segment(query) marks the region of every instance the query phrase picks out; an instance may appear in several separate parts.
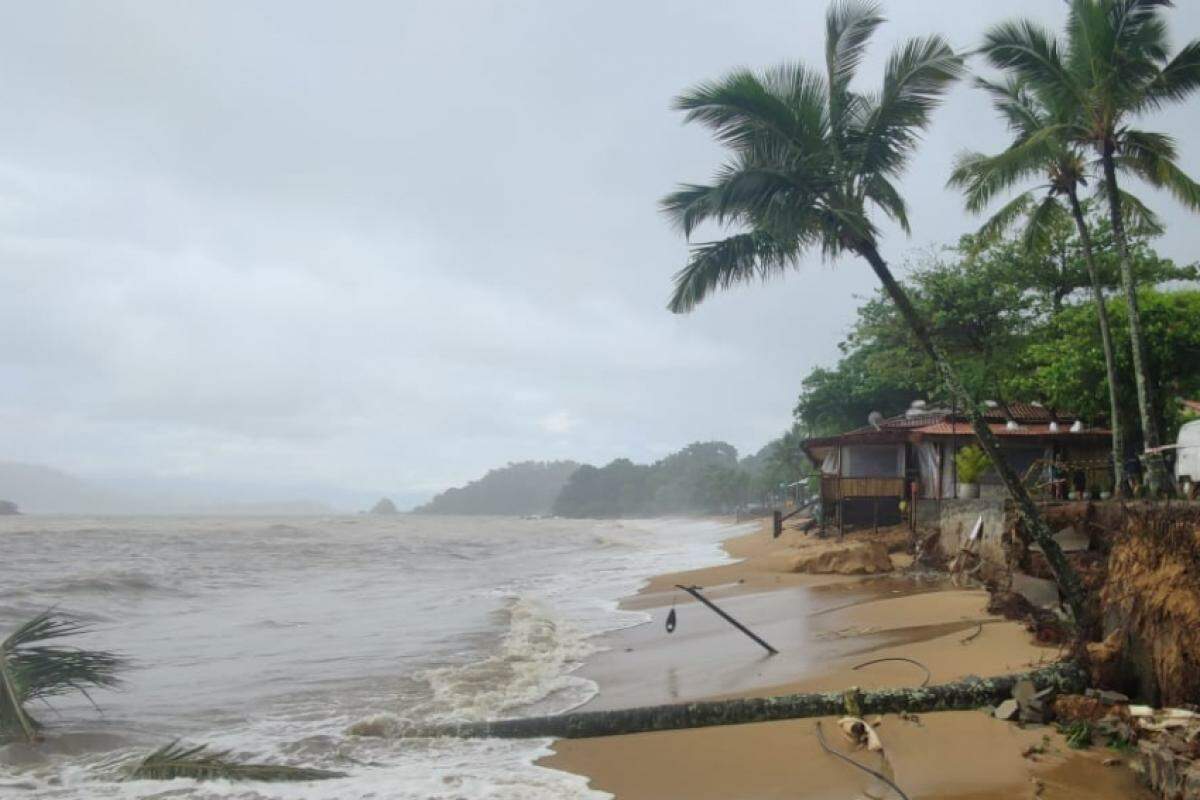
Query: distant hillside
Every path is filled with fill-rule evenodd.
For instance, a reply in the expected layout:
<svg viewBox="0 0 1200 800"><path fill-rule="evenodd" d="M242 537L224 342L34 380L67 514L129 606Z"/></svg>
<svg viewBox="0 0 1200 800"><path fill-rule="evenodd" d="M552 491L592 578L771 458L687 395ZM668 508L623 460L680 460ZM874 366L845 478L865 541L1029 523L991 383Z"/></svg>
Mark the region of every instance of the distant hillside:
<svg viewBox="0 0 1200 800"><path fill-rule="evenodd" d="M491 470L485 476L462 487L450 489L436 496L429 502L415 509L414 513L447 514L541 515L550 511L563 486L580 465L571 461L509 463L506 467Z"/></svg>
<svg viewBox="0 0 1200 800"><path fill-rule="evenodd" d="M45 465L0 461L0 500L15 503L23 514L78 514L111 515L134 514L186 514L248 516L326 515L336 511L323 501L310 499L302 488L288 489L267 489L226 485L210 485L200 482L127 479L119 484L81 478Z"/></svg>
<svg viewBox="0 0 1200 800"><path fill-rule="evenodd" d="M739 459L736 448L722 441L696 442L651 464L636 464L625 458L617 459L602 467L583 465L570 477L553 506L553 514L564 517L626 517L683 514L728 514L750 503L768 503L778 498L781 489L807 475L810 468L798 444L800 433L794 430L767 444L755 454Z"/></svg>
<svg viewBox="0 0 1200 800"><path fill-rule="evenodd" d="M16 503L23 513L118 513L130 507L130 500L122 495L47 466L14 462L0 462L0 499Z"/></svg>

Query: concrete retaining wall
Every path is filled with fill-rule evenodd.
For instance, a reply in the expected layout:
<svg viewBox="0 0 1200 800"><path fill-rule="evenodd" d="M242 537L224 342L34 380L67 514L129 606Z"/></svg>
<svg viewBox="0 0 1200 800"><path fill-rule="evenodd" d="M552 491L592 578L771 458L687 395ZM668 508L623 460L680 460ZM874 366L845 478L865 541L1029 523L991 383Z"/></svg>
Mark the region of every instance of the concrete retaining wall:
<svg viewBox="0 0 1200 800"><path fill-rule="evenodd" d="M974 549L988 565L997 569L1007 569L1007 549L1004 539L1008 523L1005 500L1001 498L983 498L979 499L942 499L939 518L940 540L944 553L952 559L966 543L978 519L982 516L983 524L979 545Z"/></svg>

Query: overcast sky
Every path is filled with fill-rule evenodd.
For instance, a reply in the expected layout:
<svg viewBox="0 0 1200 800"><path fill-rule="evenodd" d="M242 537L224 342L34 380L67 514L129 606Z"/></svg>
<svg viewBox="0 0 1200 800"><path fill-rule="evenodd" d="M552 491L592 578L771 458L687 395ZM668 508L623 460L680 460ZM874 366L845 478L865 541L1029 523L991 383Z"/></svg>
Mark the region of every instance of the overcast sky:
<svg viewBox="0 0 1200 800"><path fill-rule="evenodd" d="M788 280L730 291L681 318L665 311L671 274L686 260L685 245L657 213L656 201L679 181L707 179L721 155L704 132L668 109L675 93L736 66L821 59L824 2L276 2L42 2L8 5L0 43L0 459L37 462L108 480L189 480L277 489L296 486L420 496L472 478L491 466L522 459L651 460L694 440L721 438L751 452L787 427L803 375L836 359L836 346L874 280L862 264L812 262ZM904 181L915 235L888 234L884 254L897 266L922 248L951 241L975 225L943 185L956 150L1001 147L1005 134L983 97L963 86L950 97ZM974 44L985 25L1019 13L1058 23L1063 5L1052 1L895 0L862 75L873 81L894 41L938 30L960 47ZM1200 118L1195 101L1154 121L1179 137L1185 166L1200 174ZM1196 257L1196 222L1161 195L1151 203L1173 224L1160 250L1188 262ZM1170 13L1176 44L1200 35L1200 3Z"/></svg>

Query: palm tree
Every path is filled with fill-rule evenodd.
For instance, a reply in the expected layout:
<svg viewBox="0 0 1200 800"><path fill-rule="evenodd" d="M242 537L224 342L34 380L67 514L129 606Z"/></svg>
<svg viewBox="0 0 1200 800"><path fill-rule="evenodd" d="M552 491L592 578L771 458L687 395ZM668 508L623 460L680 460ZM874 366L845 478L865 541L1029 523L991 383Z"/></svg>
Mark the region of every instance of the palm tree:
<svg viewBox="0 0 1200 800"><path fill-rule="evenodd" d="M1013 141L1002 153L992 156L971 152L960 155L948 184L964 190L968 211L981 212L995 196L1017 184L1035 177L1046 182L1022 192L1003 206L981 227L980 236L986 240L994 238L1016 223L1023 222L1022 244L1029 254L1045 247L1064 219L1071 219L1077 230L1096 308L1104 355L1110 405L1114 484L1117 494L1123 493L1124 482L1123 467L1124 451L1113 344L1107 308L1080 191L1087 184L1090 166L1084 150L1067 136L1073 111L1062 105L1052 109L1028 91L1018 78L1000 84L977 78L976 85L988 92L1015 136ZM1136 220L1139 227L1151 231L1158 226L1152 215L1135 197L1123 196L1124 215Z"/></svg>
<svg viewBox="0 0 1200 800"><path fill-rule="evenodd" d="M1176 165L1176 149L1171 137L1130 127L1132 117L1184 99L1200 86L1200 40L1193 40L1170 59L1163 8L1172 6L1171 0L1071 0L1065 44L1050 32L1029 20L1015 20L988 30L982 49L992 66L1012 72L1049 106L1073 106L1080 115L1067 126L1066 135L1072 140L1095 151L1099 156L1127 306L1139 413L1147 459L1149 488L1153 494L1170 485L1162 455L1153 451L1161 444L1155 409L1155 388L1151 382L1117 174L1119 168L1127 170L1155 186L1166 188L1189 207L1200 209L1200 187Z"/></svg>
<svg viewBox="0 0 1200 800"><path fill-rule="evenodd" d="M826 16L825 74L799 64L786 64L758 73L741 68L716 81L695 86L677 99L676 108L686 112L686 120L703 123L732 154L710 185L684 185L663 200L663 209L688 238L705 221L738 226L742 230L721 240L693 245L687 265L677 273L669 308L676 313L688 312L717 288L776 275L798 266L804 253L815 246L827 257L851 254L865 259L937 368L946 389L968 413L976 435L1014 499L1030 533L1045 552L1071 610L1082 620L1084 609L1078 580L1018 477L999 454L998 444L982 414L878 250L879 234L867 211L871 205L908 231L906 203L892 181L900 175L947 87L963 73L962 59L939 35L913 39L900 45L889 57L880 91L866 95L850 88L870 36L883 20L876 4L850 0L832 4Z"/></svg>

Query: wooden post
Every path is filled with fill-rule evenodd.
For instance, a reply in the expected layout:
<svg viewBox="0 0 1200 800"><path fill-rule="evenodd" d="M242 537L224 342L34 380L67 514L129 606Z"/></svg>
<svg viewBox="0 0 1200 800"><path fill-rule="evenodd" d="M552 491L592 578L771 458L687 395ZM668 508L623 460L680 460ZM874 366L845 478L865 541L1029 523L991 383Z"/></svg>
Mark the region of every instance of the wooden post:
<svg viewBox="0 0 1200 800"><path fill-rule="evenodd" d="M773 511L773 538L778 538L782 533L783 526L782 525L782 512L777 509Z"/></svg>

